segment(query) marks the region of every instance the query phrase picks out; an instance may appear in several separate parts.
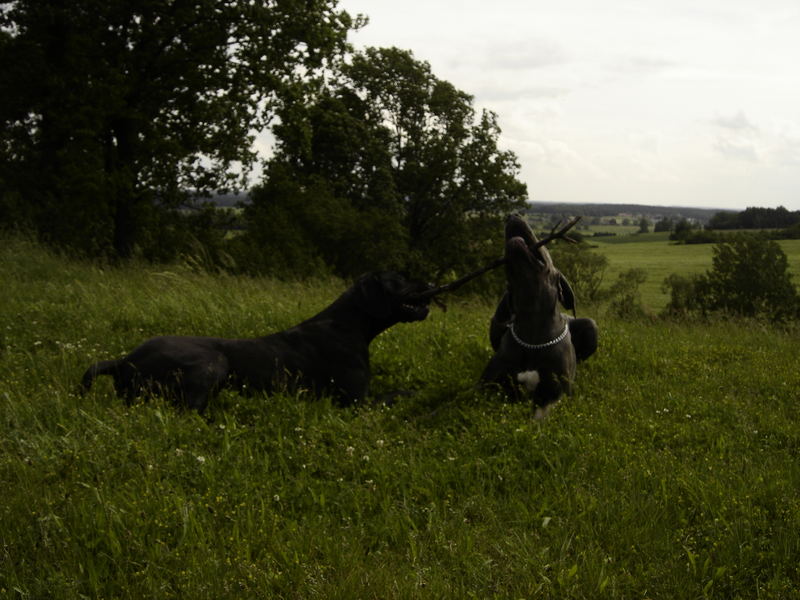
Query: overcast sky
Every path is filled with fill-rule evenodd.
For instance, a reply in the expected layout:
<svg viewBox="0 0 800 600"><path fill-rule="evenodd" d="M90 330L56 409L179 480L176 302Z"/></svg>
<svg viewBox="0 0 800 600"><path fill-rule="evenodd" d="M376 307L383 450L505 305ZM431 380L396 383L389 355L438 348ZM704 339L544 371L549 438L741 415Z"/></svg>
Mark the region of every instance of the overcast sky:
<svg viewBox="0 0 800 600"><path fill-rule="evenodd" d="M434 74L475 97L475 107L490 109L499 115L502 147L517 153L532 201L632 203L741 209L751 206L780 206L800 210L800 0L562 0L555 2L533 0L340 0L340 6L354 15L361 12L371 18L368 26L351 37L355 46L395 46L412 51L416 58L430 63Z"/></svg>

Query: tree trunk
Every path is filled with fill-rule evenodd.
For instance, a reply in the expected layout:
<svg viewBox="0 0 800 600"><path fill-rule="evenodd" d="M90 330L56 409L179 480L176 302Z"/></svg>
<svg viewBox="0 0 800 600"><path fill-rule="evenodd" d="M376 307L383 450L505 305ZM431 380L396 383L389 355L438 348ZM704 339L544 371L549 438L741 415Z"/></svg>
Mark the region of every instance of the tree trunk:
<svg viewBox="0 0 800 600"><path fill-rule="evenodd" d="M134 178L135 144L137 138L136 129L133 119L122 117L115 120L111 128L110 138L107 142L106 174L110 185L111 196L109 200L113 207L113 244L116 255L123 260L132 257L138 234L137 219L137 197Z"/></svg>

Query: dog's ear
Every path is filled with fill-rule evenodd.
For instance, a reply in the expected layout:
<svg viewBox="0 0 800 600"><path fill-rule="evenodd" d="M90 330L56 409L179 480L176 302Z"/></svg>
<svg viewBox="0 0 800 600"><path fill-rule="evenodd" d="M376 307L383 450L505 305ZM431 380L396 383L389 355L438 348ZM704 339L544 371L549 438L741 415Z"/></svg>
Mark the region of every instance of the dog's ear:
<svg viewBox="0 0 800 600"><path fill-rule="evenodd" d="M357 306L372 317L383 319L387 318L391 315L392 309L390 298L383 280L380 274L375 273L366 275L360 278L356 285L357 291L355 298Z"/></svg>
<svg viewBox="0 0 800 600"><path fill-rule="evenodd" d="M559 272L558 274L559 296L560 303L568 310L572 310L574 315L576 309L575 306L575 295L568 281L563 274Z"/></svg>

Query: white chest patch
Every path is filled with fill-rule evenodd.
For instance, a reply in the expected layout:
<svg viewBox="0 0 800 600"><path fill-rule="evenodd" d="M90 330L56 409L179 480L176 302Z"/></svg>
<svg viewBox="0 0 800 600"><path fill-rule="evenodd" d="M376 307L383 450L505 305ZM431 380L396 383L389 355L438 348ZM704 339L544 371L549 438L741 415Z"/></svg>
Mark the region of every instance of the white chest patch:
<svg viewBox="0 0 800 600"><path fill-rule="evenodd" d="M540 381L540 376L537 370L531 370L529 371L519 372L517 375L517 381L525 386L525 387L530 393L534 392Z"/></svg>
<svg viewBox="0 0 800 600"><path fill-rule="evenodd" d="M517 375L517 381L522 384L529 393L533 393L540 382L540 376L537 370L532 370L528 371L520 372ZM537 421L543 419L548 415L551 405L548 405L544 407L537 406L535 409L534 417Z"/></svg>

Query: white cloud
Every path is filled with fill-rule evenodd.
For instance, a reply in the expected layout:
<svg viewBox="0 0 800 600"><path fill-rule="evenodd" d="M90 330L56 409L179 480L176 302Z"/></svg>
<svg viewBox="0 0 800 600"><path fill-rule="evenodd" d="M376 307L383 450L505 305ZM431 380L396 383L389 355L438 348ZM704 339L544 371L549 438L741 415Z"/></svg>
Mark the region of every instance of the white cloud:
<svg viewBox="0 0 800 600"><path fill-rule="evenodd" d="M513 40L494 40L482 46L479 58L487 68L512 71L516 72L533 70L567 64L569 60L568 53L564 47L555 41L544 39L533 39L525 38Z"/></svg>
<svg viewBox="0 0 800 600"><path fill-rule="evenodd" d="M631 0L565 0L559 4L537 0L464 0L456 4L447 0L339 0L343 9L370 14L372 23L352 39L358 45L396 46L411 49L417 58L430 62L435 74L475 97L477 106L497 112L503 132L501 143L519 155L524 179L533 198L561 201L595 199L599 201L634 202L661 200L689 205L743 207L757 205L800 209L800 89L796 63L800 52L800 4L795 0L703 0L674 0L662 3L644 3Z"/></svg>
<svg viewBox="0 0 800 600"><path fill-rule="evenodd" d="M758 131L758 129L747 117L742 110L731 116L720 116L713 119L711 122L720 127L725 129L739 132L754 133Z"/></svg>
<svg viewBox="0 0 800 600"><path fill-rule="evenodd" d="M725 157L753 162L759 162L759 152L755 144L751 141L732 137L718 136L714 143L714 147L719 153Z"/></svg>
<svg viewBox="0 0 800 600"><path fill-rule="evenodd" d="M771 157L778 166L793 168L800 167L800 137L797 133L783 132L777 137L776 142L771 151Z"/></svg>

